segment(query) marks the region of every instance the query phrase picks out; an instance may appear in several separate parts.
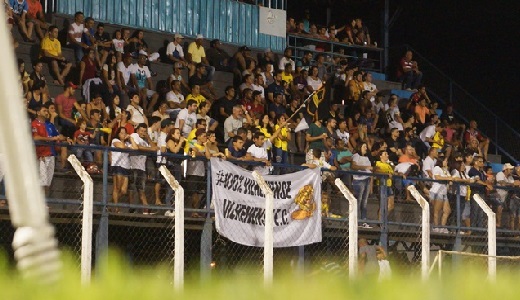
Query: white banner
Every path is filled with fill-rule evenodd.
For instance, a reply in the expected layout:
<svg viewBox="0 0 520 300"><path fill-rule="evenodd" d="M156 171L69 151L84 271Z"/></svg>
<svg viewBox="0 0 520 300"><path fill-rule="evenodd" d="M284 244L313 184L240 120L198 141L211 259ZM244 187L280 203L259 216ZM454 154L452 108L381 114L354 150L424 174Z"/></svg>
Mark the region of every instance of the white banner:
<svg viewBox="0 0 520 300"><path fill-rule="evenodd" d="M284 10L275 9L263 7L259 7L259 33L271 35L286 38L286 11Z"/></svg>
<svg viewBox="0 0 520 300"><path fill-rule="evenodd" d="M212 198L215 207L217 232L234 242L245 245L262 247L264 243L265 217L265 197L250 172L231 163L215 158L211 158ZM264 179L274 192L274 247L285 247L305 245L322 241L321 208L321 177L320 172L317 168L313 170L308 169L294 173L283 175L265 175Z"/></svg>

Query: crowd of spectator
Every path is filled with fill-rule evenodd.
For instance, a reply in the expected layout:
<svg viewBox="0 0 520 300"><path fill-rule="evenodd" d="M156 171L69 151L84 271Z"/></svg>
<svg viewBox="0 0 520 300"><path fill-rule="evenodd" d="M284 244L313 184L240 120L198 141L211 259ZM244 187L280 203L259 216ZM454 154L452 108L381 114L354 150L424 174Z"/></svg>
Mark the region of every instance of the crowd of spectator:
<svg viewBox="0 0 520 300"><path fill-rule="evenodd" d="M256 161L264 164L253 168L264 174L286 172L283 168L272 168L271 162L287 164L289 152L305 153L305 166L368 173L355 175L324 173L325 182L339 175L353 190L360 203L360 218L367 219L367 200L374 183L369 173L430 178L480 184L481 188L472 189L471 193L479 193L491 199L492 183L483 170L490 141L479 132L476 121L471 121L468 127L455 117L451 104L438 116L438 104L430 99L425 86L420 85L422 74L409 51L400 63L404 87L415 91L403 106L396 94L388 97L378 90L370 73L345 60L339 59L326 66L323 55L305 52L302 58L295 61L292 48L286 48L281 58L268 48L254 57L247 46L242 46L234 53L226 53L219 40L212 40L208 49L204 45L204 37L198 34L194 41L184 46L182 34L174 34L164 48L154 52L144 40L144 31L121 28L110 35L102 24L78 11L67 31L67 46L74 50L75 61L69 61L62 54L62 43L58 38L59 28L44 22L38 0L12 0L7 8L25 41L34 42L30 29L35 29L41 48L40 57L33 65L33 72L27 75L23 61L19 61L22 86L35 141L70 143L72 147L37 146L42 183L47 190L51 183L55 167L55 157L59 157L57 169L67 171L67 154L74 153L83 160L91 173L100 173L101 152L83 146L93 145L140 151L135 154L113 150L111 154L111 167L113 178L113 202L118 203L124 194L133 200L136 191L141 204L147 205L149 201L144 191L148 179L154 178L154 203L171 205L171 192L166 187L166 198L161 197L165 184L156 170L164 164L179 178L185 179L192 208L199 208L205 204L200 200L206 188L206 168L203 160L189 159L186 163L186 177L181 167L182 159L167 157L162 153L180 154L204 158L218 157L239 161ZM288 31L351 44L372 45L368 31L358 17L344 27L317 28L306 19L296 23L289 18ZM449 197L453 195L445 182L421 185L433 205L435 231L442 231L451 213ZM225 89L224 95L218 95L213 84L216 70L233 73L234 80ZM156 75L150 68L153 61L171 64L172 74L154 83ZM64 87L61 95L50 95L42 69L47 65L55 83ZM516 185L508 165L497 179L498 184ZM385 183L388 188L388 210L392 213L395 180L389 179ZM478 212L467 205L462 218L468 222L478 218L469 215ZM326 88L334 95L328 101L316 96ZM492 202L503 208L506 199L501 192ZM318 111L320 101L329 106L326 115ZM157 154L152 165L146 152ZM76 99L76 89L82 89L83 99ZM399 183L404 186L413 182L404 179ZM461 195L470 192L462 184ZM308 129L298 129L306 121Z"/></svg>

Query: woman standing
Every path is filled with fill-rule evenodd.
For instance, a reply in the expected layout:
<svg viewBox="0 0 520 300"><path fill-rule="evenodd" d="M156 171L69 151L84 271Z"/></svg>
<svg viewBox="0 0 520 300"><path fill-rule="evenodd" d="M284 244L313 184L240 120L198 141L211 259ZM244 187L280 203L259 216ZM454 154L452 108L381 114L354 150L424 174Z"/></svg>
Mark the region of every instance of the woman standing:
<svg viewBox="0 0 520 300"><path fill-rule="evenodd" d="M124 152L112 151L111 156L111 162L113 177L113 192L112 199L114 204L118 203L121 195L127 195L128 183L128 177L130 173L130 160L128 152ZM124 127L120 127L116 132L116 137L112 140L111 147L122 149L132 149L137 150L138 148L131 138ZM115 213L119 212L119 208L115 208Z"/></svg>
<svg viewBox="0 0 520 300"><path fill-rule="evenodd" d="M353 188L356 196L358 200L358 211L361 220L366 220L367 216L367 204L369 193L371 177L367 175L353 175ZM368 148L367 144L363 142L359 144L354 155L353 154L351 168L355 171L371 173L373 168L369 159L367 155L368 153ZM366 228L373 228L366 223L362 223L361 227Z"/></svg>
<svg viewBox="0 0 520 300"><path fill-rule="evenodd" d="M464 163L460 161L455 161L453 165L451 173L452 178L458 182L459 191L460 195L460 200L464 204L461 203L462 210L461 217L465 227L471 227L470 216L470 208L471 190L469 184L474 181L466 174L466 168ZM459 233L463 235L472 233L470 231L460 231Z"/></svg>
<svg viewBox="0 0 520 300"><path fill-rule="evenodd" d="M445 226L451 211L450 205L447 196L447 183L443 183L435 181L430 189L429 194L430 199L433 203L434 212L433 215L433 226L434 224L433 232L442 233L449 233L446 228L439 228L439 222L441 226ZM433 170L433 179L438 180L451 180L452 178L449 172L447 163L448 161L443 157L439 157ZM442 209L442 218L440 214L440 213Z"/></svg>

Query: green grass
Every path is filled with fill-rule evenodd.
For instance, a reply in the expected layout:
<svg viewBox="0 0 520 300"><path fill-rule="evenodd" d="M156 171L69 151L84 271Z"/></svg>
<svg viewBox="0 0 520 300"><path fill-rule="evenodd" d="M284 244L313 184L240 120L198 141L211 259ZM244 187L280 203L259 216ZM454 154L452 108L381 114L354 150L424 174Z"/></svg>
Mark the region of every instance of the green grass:
<svg viewBox="0 0 520 300"><path fill-rule="evenodd" d="M111 255L109 262L99 268L90 285L86 287L81 286L79 272L70 259L66 261L60 281L52 285L42 285L22 280L17 275L16 271L9 269L4 259L0 258L0 299L4 300L33 299L74 300L89 299L123 299L127 300L140 299L203 299L207 300L230 299L311 299L315 300L328 299L412 299L417 300L442 299L473 300L486 298L495 299L518 299L516 286L520 272L505 274L501 274L496 283L490 283L482 272L464 268L454 273L444 272L442 280L435 275L427 282L422 282L419 275L402 275L394 274L391 280L381 282L371 279L348 280L346 276L335 276L327 274L297 276L292 271L285 274L276 274L273 287L264 288L262 276L258 271L253 272L217 273L213 274L211 280L203 281L197 279L186 282L184 290L180 293L174 290L169 273L165 267L135 269L130 267L115 255Z"/></svg>

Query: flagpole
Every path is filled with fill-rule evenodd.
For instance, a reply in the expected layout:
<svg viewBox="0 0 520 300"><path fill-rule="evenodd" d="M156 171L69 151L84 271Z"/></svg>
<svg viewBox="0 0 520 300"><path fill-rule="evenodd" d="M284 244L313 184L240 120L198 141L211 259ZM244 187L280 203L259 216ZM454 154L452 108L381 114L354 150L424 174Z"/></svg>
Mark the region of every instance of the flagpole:
<svg viewBox="0 0 520 300"><path fill-rule="evenodd" d="M295 112L285 121L287 122L293 118L306 104L311 98L314 94L316 94L322 87L323 89L323 83L321 87L316 90L308 96L300 106L299 108L295 110Z"/></svg>

